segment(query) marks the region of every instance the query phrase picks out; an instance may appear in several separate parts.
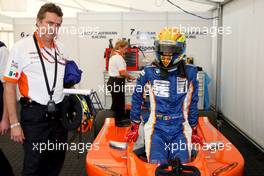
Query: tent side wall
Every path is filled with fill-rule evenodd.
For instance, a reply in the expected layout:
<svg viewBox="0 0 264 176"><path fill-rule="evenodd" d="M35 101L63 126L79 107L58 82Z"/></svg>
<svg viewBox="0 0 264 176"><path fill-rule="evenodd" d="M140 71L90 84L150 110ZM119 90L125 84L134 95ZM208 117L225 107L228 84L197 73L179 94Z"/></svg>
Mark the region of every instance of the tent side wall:
<svg viewBox="0 0 264 176"><path fill-rule="evenodd" d="M0 13L0 23L8 24L12 25L13 23L12 18L8 17L4 15L1 15ZM2 27L1 25L0 27Z"/></svg>
<svg viewBox="0 0 264 176"><path fill-rule="evenodd" d="M264 127L263 129L264 120L263 115L264 105L263 101L264 95L263 86L264 88L264 81L263 77L264 73L264 59L262 58L264 55L264 25L263 21L264 11L264 1L260 0L236 0L224 6L223 13L223 26L227 27L228 26L232 27L232 35L223 35L222 52L221 88L221 110L224 116L240 129L243 129L244 133L264 149Z"/></svg>

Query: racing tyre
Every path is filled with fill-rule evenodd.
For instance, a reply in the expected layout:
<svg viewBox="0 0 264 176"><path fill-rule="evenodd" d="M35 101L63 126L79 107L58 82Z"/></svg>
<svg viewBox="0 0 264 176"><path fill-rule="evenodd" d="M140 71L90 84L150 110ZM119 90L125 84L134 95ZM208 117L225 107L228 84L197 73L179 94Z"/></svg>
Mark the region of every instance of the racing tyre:
<svg viewBox="0 0 264 176"><path fill-rule="evenodd" d="M63 105L61 110L62 114L61 114L62 116L61 121L64 128L68 130L74 130L80 127L82 119L83 113L82 105L76 95L70 95L65 97L63 101Z"/></svg>

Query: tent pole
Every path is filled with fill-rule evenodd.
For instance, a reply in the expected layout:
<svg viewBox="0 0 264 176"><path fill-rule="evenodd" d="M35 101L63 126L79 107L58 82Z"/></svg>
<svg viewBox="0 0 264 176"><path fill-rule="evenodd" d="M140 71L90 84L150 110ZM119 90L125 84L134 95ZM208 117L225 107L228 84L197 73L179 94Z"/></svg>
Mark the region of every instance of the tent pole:
<svg viewBox="0 0 264 176"><path fill-rule="evenodd" d="M216 89L215 108L217 115L221 112L221 76L222 58L222 34L217 33L217 50L216 73ZM223 5L219 4L218 9L218 18L219 16L217 23L217 28L219 28L223 26Z"/></svg>
<svg viewBox="0 0 264 176"><path fill-rule="evenodd" d="M222 60L222 43L223 35L218 33L217 34L217 49L216 74L216 88L215 93L216 91L215 104L215 110L218 117L221 113L221 78ZM219 3L218 6L217 10L218 10L217 28L223 27L223 9L224 5L225 5L233 1L234 0L227 0L222 3Z"/></svg>

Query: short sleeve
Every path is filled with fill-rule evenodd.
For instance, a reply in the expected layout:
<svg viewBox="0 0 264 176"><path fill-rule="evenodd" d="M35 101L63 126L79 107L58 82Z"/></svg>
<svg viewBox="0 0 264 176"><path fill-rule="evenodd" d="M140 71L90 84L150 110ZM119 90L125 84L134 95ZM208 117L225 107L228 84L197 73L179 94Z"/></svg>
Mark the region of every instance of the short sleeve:
<svg viewBox="0 0 264 176"><path fill-rule="evenodd" d="M2 81L5 71L6 66L7 64L8 56L9 52L8 54L8 50L7 48L3 46L3 47L0 48L0 78L2 82L3 80Z"/></svg>
<svg viewBox="0 0 264 176"><path fill-rule="evenodd" d="M126 63L124 59L120 56L116 59L116 65L119 73L126 71Z"/></svg>
<svg viewBox="0 0 264 176"><path fill-rule="evenodd" d="M20 77L22 69L22 63L23 51L18 45L14 45L14 46L11 51L9 55L7 63L4 74L3 80L7 82L16 83L17 83Z"/></svg>

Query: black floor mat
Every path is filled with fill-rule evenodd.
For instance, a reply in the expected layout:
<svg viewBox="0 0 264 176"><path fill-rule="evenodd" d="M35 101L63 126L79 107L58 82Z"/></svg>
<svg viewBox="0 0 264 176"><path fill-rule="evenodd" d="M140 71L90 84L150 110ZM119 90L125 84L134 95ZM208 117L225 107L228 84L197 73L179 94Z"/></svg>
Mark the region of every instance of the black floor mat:
<svg viewBox="0 0 264 176"><path fill-rule="evenodd" d="M264 153L255 146L243 136L239 133L230 125L226 122L224 122L223 125L222 130L221 132L229 139L232 145L233 143L243 156L245 161L245 169L244 176L264 176Z"/></svg>
<svg viewBox="0 0 264 176"><path fill-rule="evenodd" d="M9 136L5 135L6 136L0 136L0 147L8 159L13 169L13 171L16 176L20 176L22 171L23 159L23 150L22 145L16 143L11 141ZM83 149L82 144L77 147L81 150L77 151L70 150L66 152L66 156L63 168L60 174L60 176L81 176L85 169L84 165L86 156L86 152L82 153ZM83 138L84 146L88 143L91 142L90 136L88 134L84 134L82 137ZM76 143L78 142L78 136L71 142ZM1 170L0 172L0 176L1 174Z"/></svg>

